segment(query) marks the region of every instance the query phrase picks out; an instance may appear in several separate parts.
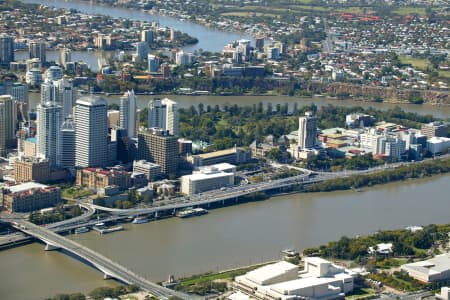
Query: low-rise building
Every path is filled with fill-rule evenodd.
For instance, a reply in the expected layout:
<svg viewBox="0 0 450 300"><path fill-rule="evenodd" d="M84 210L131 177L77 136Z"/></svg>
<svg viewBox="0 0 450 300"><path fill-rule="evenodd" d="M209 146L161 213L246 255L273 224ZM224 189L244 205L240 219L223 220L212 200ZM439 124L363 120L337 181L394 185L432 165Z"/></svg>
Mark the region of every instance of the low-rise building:
<svg viewBox="0 0 450 300"><path fill-rule="evenodd" d="M137 161L133 161L133 173L140 173L144 174L148 181L153 181L161 177L162 175L161 166L155 163L152 163L145 160L141 160Z"/></svg>
<svg viewBox="0 0 450 300"><path fill-rule="evenodd" d="M445 300L450 300L450 288L448 287L442 287L441 290L440 294L437 294L435 295L436 299Z"/></svg>
<svg viewBox="0 0 450 300"><path fill-rule="evenodd" d="M424 282L434 282L448 280L450 279L450 252L440 255L435 256L435 257L428 260L411 263L402 265L401 269L405 271L412 277L419 281Z"/></svg>
<svg viewBox="0 0 450 300"><path fill-rule="evenodd" d="M188 161L195 167L210 165L227 162L226 163L236 164L245 163L251 159L251 150L244 150L240 148L235 147L233 148L201 154L195 155L188 157Z"/></svg>
<svg viewBox="0 0 450 300"><path fill-rule="evenodd" d="M449 151L450 145L450 138L442 137L433 137L427 140L427 149L432 155L441 154L445 154Z"/></svg>
<svg viewBox="0 0 450 300"><path fill-rule="evenodd" d="M322 299L326 300L330 299L345 299L345 293L353 291L353 273L320 258L314 257L307 257L305 260L305 266L304 270L299 272L298 266L284 261L262 267L235 278L234 287L252 298L272 300L275 299Z"/></svg>
<svg viewBox="0 0 450 300"><path fill-rule="evenodd" d="M130 173L124 171L114 170L109 170L98 168L86 168L77 170L76 179L76 185L86 187L97 190L98 189L102 189L109 186L117 186L121 190L128 189L131 185L131 177Z"/></svg>
<svg viewBox="0 0 450 300"><path fill-rule="evenodd" d="M10 212L30 212L56 205L57 203L61 201L61 191L59 187L54 187L32 182L28 182L19 185L11 186L5 189L3 193L3 208Z"/></svg>
<svg viewBox="0 0 450 300"><path fill-rule="evenodd" d="M198 171L194 171L194 173L190 175L186 175L181 177L181 192L188 195L191 195L211 190L233 185L234 183L234 173L229 172L225 172L213 166L208 167L203 167Z"/></svg>

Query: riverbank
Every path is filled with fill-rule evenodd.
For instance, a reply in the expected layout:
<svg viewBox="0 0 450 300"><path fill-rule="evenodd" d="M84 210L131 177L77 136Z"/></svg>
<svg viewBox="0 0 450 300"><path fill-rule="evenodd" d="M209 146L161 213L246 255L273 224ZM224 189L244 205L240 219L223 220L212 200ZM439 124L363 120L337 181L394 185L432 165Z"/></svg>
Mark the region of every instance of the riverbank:
<svg viewBox="0 0 450 300"><path fill-rule="evenodd" d="M329 192L339 190L346 190L353 189L357 191L363 187L371 186L410 179L422 178L440 174L444 174L450 172L450 158L447 157L442 159L438 158L418 163L414 163L393 169L382 170L382 171L367 175L361 174L355 175L348 177L329 180L325 182L318 183L306 188L306 192Z"/></svg>
<svg viewBox="0 0 450 300"><path fill-rule="evenodd" d="M269 201L258 201L211 210L209 214L196 218L183 219L171 218L137 225L123 224L126 230L109 235L100 236L93 232L68 237L126 266L135 272L156 282L166 280L170 273L177 278L186 278L191 275L230 269L280 259L280 250L290 248L300 251L308 247L321 245L333 240L337 240L343 235L351 236L364 235L378 231L418 224L448 223L448 211L442 208L448 206L448 199L438 192L447 190L450 183L450 175L432 177L380 185L365 189L362 194L351 191L338 191L331 193L299 193L277 197ZM0 273L9 274L0 284L0 293L3 298L11 300L40 300L59 293L89 292L97 287L106 285L115 286L117 282L109 280L104 281L101 273L58 251L44 251L42 244L34 243L25 246L0 252ZM40 276L45 271L46 277Z"/></svg>

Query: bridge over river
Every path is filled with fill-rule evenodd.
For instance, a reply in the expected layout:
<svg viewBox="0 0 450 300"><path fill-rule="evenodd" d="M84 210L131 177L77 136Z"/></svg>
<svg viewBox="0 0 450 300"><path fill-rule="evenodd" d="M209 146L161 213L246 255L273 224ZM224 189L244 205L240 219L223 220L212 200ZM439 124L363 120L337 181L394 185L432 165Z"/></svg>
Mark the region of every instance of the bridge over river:
<svg viewBox="0 0 450 300"><path fill-rule="evenodd" d="M62 236L44 227L36 225L27 221L20 219L12 219L7 221L14 227L24 233L42 241L46 244L45 250L49 250L62 249L90 264L99 270L104 274L105 279L109 278L113 278L128 284L135 284L144 290L161 299L168 299L171 297L176 297L182 299L196 299L196 297L172 290L159 285L137 274L116 262L115 262L99 253L92 250L80 244Z"/></svg>

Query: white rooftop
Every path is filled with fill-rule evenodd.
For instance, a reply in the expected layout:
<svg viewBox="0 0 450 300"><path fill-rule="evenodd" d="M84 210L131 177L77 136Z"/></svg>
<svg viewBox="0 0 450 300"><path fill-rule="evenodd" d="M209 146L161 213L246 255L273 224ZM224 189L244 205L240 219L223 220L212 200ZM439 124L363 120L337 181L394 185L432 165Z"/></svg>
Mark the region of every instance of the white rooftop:
<svg viewBox="0 0 450 300"><path fill-rule="evenodd" d="M25 191L36 188L45 188L48 186L38 183L32 182L28 182L26 183L25 183L13 186L10 186L9 189L11 193L16 193Z"/></svg>
<svg viewBox="0 0 450 300"><path fill-rule="evenodd" d="M281 294L288 295L292 293L291 291L293 291L301 289L315 286L327 283L329 284L340 281L333 277L309 277L283 282L270 286L270 289Z"/></svg>
<svg viewBox="0 0 450 300"><path fill-rule="evenodd" d="M257 283L266 281L274 277L276 277L291 271L298 269L298 266L285 261L281 261L276 263L265 266L252 271L248 272L245 277L250 280Z"/></svg>
<svg viewBox="0 0 450 300"><path fill-rule="evenodd" d="M232 176L233 174L220 171L215 171L217 172L205 173L196 173L189 175L184 175L187 177L192 181L204 180L206 179L219 178L223 177Z"/></svg>
<svg viewBox="0 0 450 300"><path fill-rule="evenodd" d="M401 266L406 269L411 269L421 273L430 275L442 273L450 270L450 252L445 253L447 254L438 255L428 260L411 263Z"/></svg>

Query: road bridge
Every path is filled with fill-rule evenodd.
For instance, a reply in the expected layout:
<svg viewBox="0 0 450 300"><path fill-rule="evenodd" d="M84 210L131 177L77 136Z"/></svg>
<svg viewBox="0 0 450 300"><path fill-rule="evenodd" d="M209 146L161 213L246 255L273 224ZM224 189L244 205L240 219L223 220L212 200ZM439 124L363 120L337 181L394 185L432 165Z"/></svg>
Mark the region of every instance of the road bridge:
<svg viewBox="0 0 450 300"><path fill-rule="evenodd" d="M102 255L80 244L62 236L48 229L20 219L7 221L15 228L31 236L44 242L46 245L45 250L63 249L87 262L102 272L105 278L114 278L128 284L134 284L147 291L160 299L168 299L171 297L177 297L181 299L194 299L196 298L161 286L141 276L136 274L118 263L113 261Z"/></svg>

